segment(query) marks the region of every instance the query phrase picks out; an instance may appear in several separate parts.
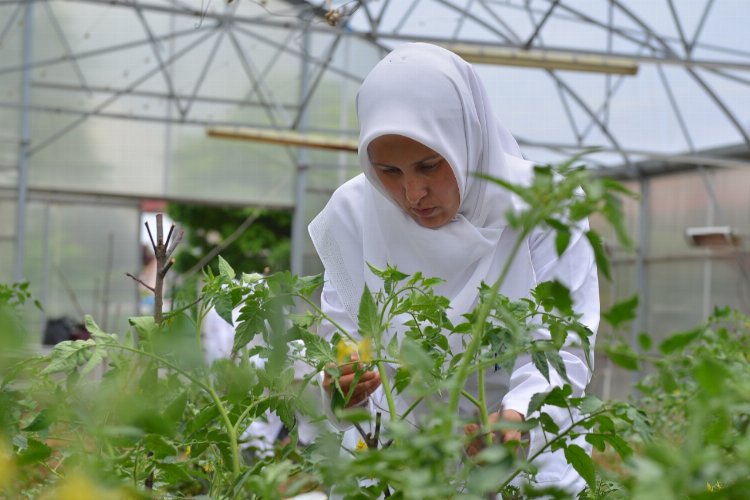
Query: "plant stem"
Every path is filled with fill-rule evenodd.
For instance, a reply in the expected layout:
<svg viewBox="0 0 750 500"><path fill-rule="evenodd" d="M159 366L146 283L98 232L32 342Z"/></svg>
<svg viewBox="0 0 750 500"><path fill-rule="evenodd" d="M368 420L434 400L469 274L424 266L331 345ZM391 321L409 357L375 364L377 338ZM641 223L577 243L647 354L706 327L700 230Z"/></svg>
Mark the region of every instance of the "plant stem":
<svg viewBox="0 0 750 500"><path fill-rule="evenodd" d="M405 419L416 407L424 398L422 395L421 397L417 398L410 406L400 417L401 420L405 420Z"/></svg>
<svg viewBox="0 0 750 500"><path fill-rule="evenodd" d="M237 435L234 428L224 407L221 400L212 387L208 386L209 393L215 404L223 420L230 442L232 458L232 471L233 469L232 481L236 480L240 474L240 470L239 447L237 441Z"/></svg>
<svg viewBox="0 0 750 500"><path fill-rule="evenodd" d="M237 440L237 435L219 396L209 384L205 383L196 377L163 358L157 355L140 350L120 345L114 344L109 346L144 355L164 364L178 373L184 376L208 393L216 406L222 418L229 438L232 455L233 467L233 478L236 479L240 473L239 448Z"/></svg>
<svg viewBox="0 0 750 500"><path fill-rule="evenodd" d="M482 429L488 429L489 425L489 418L486 401L485 380L486 369L481 369L477 374L478 380L479 406L481 425ZM491 446L493 443L492 437L493 433L488 431L485 435L485 442L486 446Z"/></svg>
<svg viewBox="0 0 750 500"><path fill-rule="evenodd" d="M505 264L499 277L492 286L486 299L482 303L476 318L472 325L472 339L464 354L455 379L455 384L451 389L449 404L449 411L454 414L457 410L459 396L468 376L469 366L478 350L482 340L485 322L492 306L493 300L506 277L512 263L521 245L528 234L528 230L524 230L519 236Z"/></svg>
<svg viewBox="0 0 750 500"><path fill-rule="evenodd" d="M292 295L301 299L304 301L318 313L322 315L324 319L330 322L334 327L351 341L356 343L357 341L355 338L328 315L319 308L315 303L311 301L306 297L300 294L292 294Z"/></svg>
<svg viewBox="0 0 750 500"><path fill-rule="evenodd" d="M547 441L545 445L538 450L533 456L527 458L526 462L530 463L550 447L552 444L568 435L575 428L590 419L604 413L609 410L605 408L590 414L573 423L561 433L556 435L554 439ZM512 480L523 471L518 467L514 472L510 474L498 488L496 491L502 491L502 489L509 485Z"/></svg>
<svg viewBox="0 0 750 500"><path fill-rule="evenodd" d="M378 369L381 379L382 386L385 393L388 405L391 420L397 418L397 412L395 404L392 393L390 382L388 375L386 371L385 365L382 361L378 361L376 365Z"/></svg>
<svg viewBox="0 0 750 500"><path fill-rule="evenodd" d="M478 408L480 408L481 404L479 400L478 400L466 390L461 390L461 394L465 397L473 404Z"/></svg>

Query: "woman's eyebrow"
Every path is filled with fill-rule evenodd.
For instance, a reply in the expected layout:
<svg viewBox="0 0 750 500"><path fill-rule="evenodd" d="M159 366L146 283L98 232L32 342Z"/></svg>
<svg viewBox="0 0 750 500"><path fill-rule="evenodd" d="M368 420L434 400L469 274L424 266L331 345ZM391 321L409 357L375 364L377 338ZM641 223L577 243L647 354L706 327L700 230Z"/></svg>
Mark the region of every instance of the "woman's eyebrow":
<svg viewBox="0 0 750 500"><path fill-rule="evenodd" d="M442 155L435 153L411 163L410 166L418 165L435 159L442 159ZM392 168L399 168L398 166L390 165L386 163L378 162L372 162L373 167L374 166Z"/></svg>

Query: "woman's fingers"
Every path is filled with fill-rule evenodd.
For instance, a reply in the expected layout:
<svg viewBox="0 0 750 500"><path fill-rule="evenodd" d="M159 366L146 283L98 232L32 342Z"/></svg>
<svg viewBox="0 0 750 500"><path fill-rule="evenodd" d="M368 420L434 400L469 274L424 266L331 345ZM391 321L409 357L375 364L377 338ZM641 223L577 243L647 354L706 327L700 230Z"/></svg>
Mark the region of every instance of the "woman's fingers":
<svg viewBox="0 0 750 500"><path fill-rule="evenodd" d="M511 410L504 410L501 412L493 412L488 415L488 421L490 425L494 425L499 421L504 421L518 423L524 422L524 417L518 412ZM515 429L501 429L492 433L492 441L504 443L512 441L520 442L522 438L521 432ZM467 445L466 451L469 456L473 456L483 449L486 443L485 434L480 434ZM476 435L480 430L479 424L473 423L465 425L464 430L465 435Z"/></svg>
<svg viewBox="0 0 750 500"><path fill-rule="evenodd" d="M347 406L352 406L360 403L376 390L381 383L380 374L376 371L362 371L364 365L357 363L358 357L355 352L351 358L353 362L343 364L338 366L339 375L337 378L339 387L344 395L348 395L351 393ZM334 381L334 377L329 373L325 371L323 385L327 393L331 394ZM352 390L352 384L356 384ZM327 368L332 368L332 365Z"/></svg>
<svg viewBox="0 0 750 500"><path fill-rule="evenodd" d="M469 456L473 456L477 454L482 448L481 438L475 438L468 444L466 448L466 452ZM477 433L479 429L479 425L472 423L465 425L464 430L465 435L473 435Z"/></svg>

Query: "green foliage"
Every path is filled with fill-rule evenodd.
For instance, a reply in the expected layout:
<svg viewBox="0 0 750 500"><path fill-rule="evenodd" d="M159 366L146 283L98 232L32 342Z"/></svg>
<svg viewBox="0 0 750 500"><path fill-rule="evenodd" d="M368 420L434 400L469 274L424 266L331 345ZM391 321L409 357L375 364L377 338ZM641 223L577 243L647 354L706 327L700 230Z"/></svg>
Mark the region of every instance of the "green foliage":
<svg viewBox="0 0 750 500"><path fill-rule="evenodd" d="M72 484L103 491L123 491L132 497L285 498L312 489L331 490L348 498L484 498L498 493L504 498L570 498L570 494L553 487L510 485L521 474L534 477L539 454L557 449L589 485L579 498L699 498L707 495L738 499L750 486L750 450L748 400L750 320L727 310L717 310L706 325L670 336L654 355L649 335L638 335L639 352L623 341L604 348L614 362L629 369L652 367L652 374L639 386L644 398L636 404L574 396L560 351L577 348L589 355L592 332L579 322L569 291L560 281L540 283L527 298L512 300L497 292L507 269L496 283L482 284L476 308L456 320L448 316L450 301L434 292L440 280L417 273L409 275L393 267L369 270L382 281L382 288L363 290L356 333L339 328L329 342L314 333L319 323L328 319L310 298L323 281L320 276L301 278L282 271L268 276L238 272L249 260L219 256L214 267L205 268L199 301L187 300L158 323L151 317L130 317L131 330L122 335L103 332L90 316L85 320L90 340L60 343L47 356L31 356L0 371L0 485L10 496L51 494ZM628 194L612 181L590 179L574 160L556 169L541 166L528 186L505 185L527 203L527 210L507 215L522 240L537 226L552 228L558 253L564 251L581 221L593 212L603 213L626 242L617 194ZM344 409L350 396L333 384L334 414L362 429L360 446L342 450L340 434L322 428L312 445L298 447L298 419L324 420L321 404L310 399L323 369L337 375L338 365L356 351L360 358L359 377L366 369L379 371L391 418L362 409ZM528 358L550 383L550 390L533 396L525 423L490 422L483 382L487 369L511 370L521 356ZM456 432L473 419L456 411L460 397L475 405L483 434L507 428L543 434L546 444L528 457L516 452L517 442L491 445L468 457L466 447L481 435ZM201 324L211 308L236 327L232 356L207 365L201 355ZM250 423L264 419L269 411L278 415L290 432L290 441L264 456L244 447L243 433ZM16 308L30 297L23 284L0 288L0 316L9 328L21 331ZM639 299L633 296L602 314L615 329L634 319ZM580 444L588 443L602 456L617 457L617 471L602 468ZM599 236L587 233L598 262L607 259ZM478 395L466 392L469 378L479 381ZM571 416L570 424L552 418L559 410ZM295 371L300 363L309 366L309 374ZM3 470L14 475L4 482Z"/></svg>
<svg viewBox="0 0 750 500"><path fill-rule="evenodd" d="M178 272L183 272L192 268L219 242L228 238L250 217L253 221L235 241L221 252L224 259L234 267L260 272L267 268L274 272L288 269L290 255L291 213L287 211L276 211L251 208L247 209L204 206L170 203L167 211L172 220L187 230L182 244L175 256L176 262L173 268ZM220 272L213 261L210 265L215 273Z"/></svg>
<svg viewBox="0 0 750 500"><path fill-rule="evenodd" d="M673 498L697 498L707 496L723 498L742 498L750 488L750 405L750 319L736 311L717 309L705 324L689 331L674 333L658 346L664 357L642 356L642 362L652 366L652 373L637 385L643 395L639 404L649 416L655 438L638 443L641 451L632 463L622 482L629 493L635 497L646 498L655 490Z"/></svg>

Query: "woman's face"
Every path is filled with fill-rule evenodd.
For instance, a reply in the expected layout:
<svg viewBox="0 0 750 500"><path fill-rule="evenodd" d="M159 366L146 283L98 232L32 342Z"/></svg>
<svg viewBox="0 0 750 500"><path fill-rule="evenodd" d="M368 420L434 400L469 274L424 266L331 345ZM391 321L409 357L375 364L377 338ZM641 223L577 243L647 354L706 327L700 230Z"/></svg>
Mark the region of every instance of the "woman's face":
<svg viewBox="0 0 750 500"><path fill-rule="evenodd" d="M460 193L452 168L444 158L432 149L418 142L403 136L395 135L383 135L371 141L368 147L369 158L376 174L391 197L401 208L421 226L429 228L439 228L452 220L457 213L460 205Z"/></svg>

